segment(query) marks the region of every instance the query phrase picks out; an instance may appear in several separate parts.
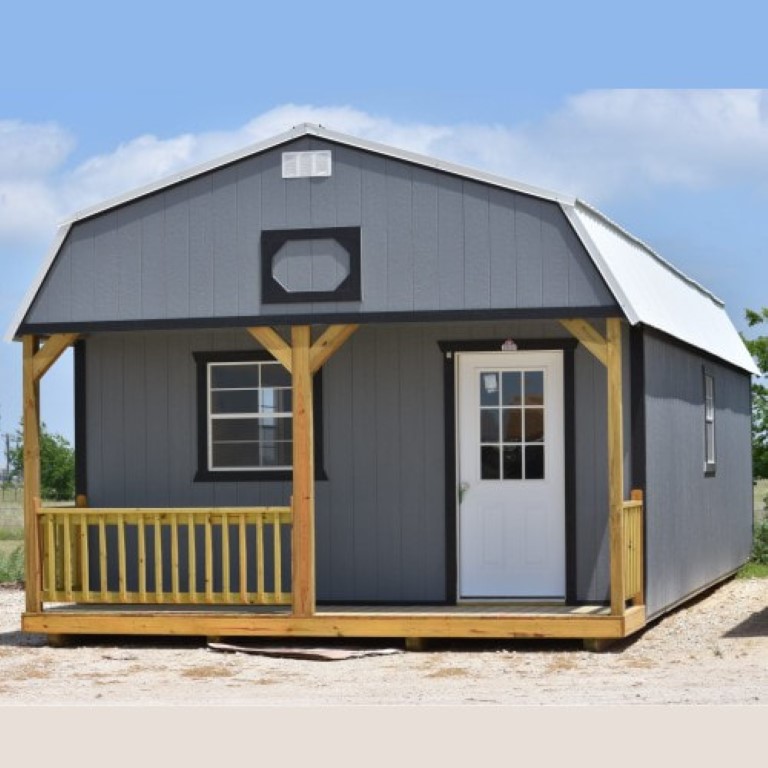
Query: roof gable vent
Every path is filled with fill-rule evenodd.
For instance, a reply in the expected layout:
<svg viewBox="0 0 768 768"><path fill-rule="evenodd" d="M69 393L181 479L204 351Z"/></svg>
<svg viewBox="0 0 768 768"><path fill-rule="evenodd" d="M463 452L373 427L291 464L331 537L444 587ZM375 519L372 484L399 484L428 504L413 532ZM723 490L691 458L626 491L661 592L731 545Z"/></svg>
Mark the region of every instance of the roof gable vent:
<svg viewBox="0 0 768 768"><path fill-rule="evenodd" d="M282 178L319 177L330 177L332 170L331 150L320 150L318 151L292 152L283 152L282 157Z"/></svg>

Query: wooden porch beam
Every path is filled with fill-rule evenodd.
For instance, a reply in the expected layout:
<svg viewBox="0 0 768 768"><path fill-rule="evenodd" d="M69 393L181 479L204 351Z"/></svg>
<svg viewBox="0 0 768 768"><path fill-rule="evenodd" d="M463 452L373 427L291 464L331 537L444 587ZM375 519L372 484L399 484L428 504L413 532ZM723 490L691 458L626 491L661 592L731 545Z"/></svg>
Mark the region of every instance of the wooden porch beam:
<svg viewBox="0 0 768 768"><path fill-rule="evenodd" d="M272 327L250 327L246 330L279 362L290 372L292 371L292 352L291 347Z"/></svg>
<svg viewBox="0 0 768 768"><path fill-rule="evenodd" d="M73 333L68 334L58 334L50 336L43 346L36 352L34 356L32 372L35 382L38 382L58 359L65 350L78 339L79 334Z"/></svg>
<svg viewBox="0 0 768 768"><path fill-rule="evenodd" d="M310 369L313 374L323 366L327 361L346 341L357 329L359 325L330 325L312 346L310 352Z"/></svg>
<svg viewBox="0 0 768 768"><path fill-rule="evenodd" d="M315 611L315 577L314 474L313 401L312 376L310 365L311 331L310 326L293 326L291 330L292 340L291 366L293 393L293 479L292 574L293 615L297 617L311 617Z"/></svg>
<svg viewBox="0 0 768 768"><path fill-rule="evenodd" d="M607 323L607 407L609 507L610 549L610 591L611 613L615 615L623 615L625 611L624 553L622 517L623 513L623 419L622 396L622 355L621 320L617 318L608 318Z"/></svg>
<svg viewBox="0 0 768 768"><path fill-rule="evenodd" d="M26 608L27 612L36 612L42 610L39 535L37 515L37 507L40 494L40 414L39 377L35 377L35 358L39 348L39 337L26 334L23 338L23 421L24 501L25 576Z"/></svg>
<svg viewBox="0 0 768 768"><path fill-rule="evenodd" d="M604 366L608 367L607 345L607 341L588 321L581 319L564 319L559 322L589 350Z"/></svg>

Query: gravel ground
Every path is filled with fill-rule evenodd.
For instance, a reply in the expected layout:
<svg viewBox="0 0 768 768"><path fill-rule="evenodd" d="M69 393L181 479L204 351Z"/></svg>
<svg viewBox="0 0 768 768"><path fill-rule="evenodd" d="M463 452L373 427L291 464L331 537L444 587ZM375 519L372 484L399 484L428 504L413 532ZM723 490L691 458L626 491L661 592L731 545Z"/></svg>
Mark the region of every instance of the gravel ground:
<svg viewBox="0 0 768 768"><path fill-rule="evenodd" d="M422 651L326 662L222 652L209 649L203 640L104 638L62 648L47 647L44 636L22 634L19 629L24 593L16 588L0 588L0 705L264 705L268 706L377 705L597 705L634 704L657 705L764 705L768 703L768 579L732 580L652 624L644 632L601 653L586 652L578 642L435 642ZM368 647L403 647L385 641Z"/></svg>

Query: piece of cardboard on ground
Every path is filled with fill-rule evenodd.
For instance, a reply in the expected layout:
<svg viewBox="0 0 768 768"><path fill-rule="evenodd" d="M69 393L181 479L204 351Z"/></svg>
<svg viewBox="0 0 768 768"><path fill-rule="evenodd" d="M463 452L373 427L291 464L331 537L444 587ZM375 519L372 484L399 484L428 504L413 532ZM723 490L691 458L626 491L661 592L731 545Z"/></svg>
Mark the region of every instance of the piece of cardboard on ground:
<svg viewBox="0 0 768 768"><path fill-rule="evenodd" d="M403 653L402 649L388 647L332 646L322 647L300 645L272 645L259 642L251 643L230 643L215 641L210 641L206 644L212 651L235 652L282 658L290 658L302 660L331 661L347 660L358 658Z"/></svg>

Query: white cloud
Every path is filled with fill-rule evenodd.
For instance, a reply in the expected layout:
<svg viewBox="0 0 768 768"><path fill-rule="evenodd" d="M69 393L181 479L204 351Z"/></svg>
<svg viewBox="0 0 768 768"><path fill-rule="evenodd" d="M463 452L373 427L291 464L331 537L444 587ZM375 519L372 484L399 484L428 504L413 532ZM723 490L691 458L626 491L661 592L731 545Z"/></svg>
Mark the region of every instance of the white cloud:
<svg viewBox="0 0 768 768"><path fill-rule="evenodd" d="M506 125L474 123L449 125L400 122L349 107L284 105L268 111L236 129L164 138L146 134L118 146L113 152L92 157L73 169L66 166L74 142L67 132L52 124L36 125L10 121L0 122L0 242L26 237L30 241L51 240L57 221L84 207L284 131L301 122L318 123L335 130L487 170L532 184L574 194L598 204L666 185L694 188L733 183L764 185L768 174L768 95L759 91L625 91L590 91L568 98L559 109L535 124Z"/></svg>

